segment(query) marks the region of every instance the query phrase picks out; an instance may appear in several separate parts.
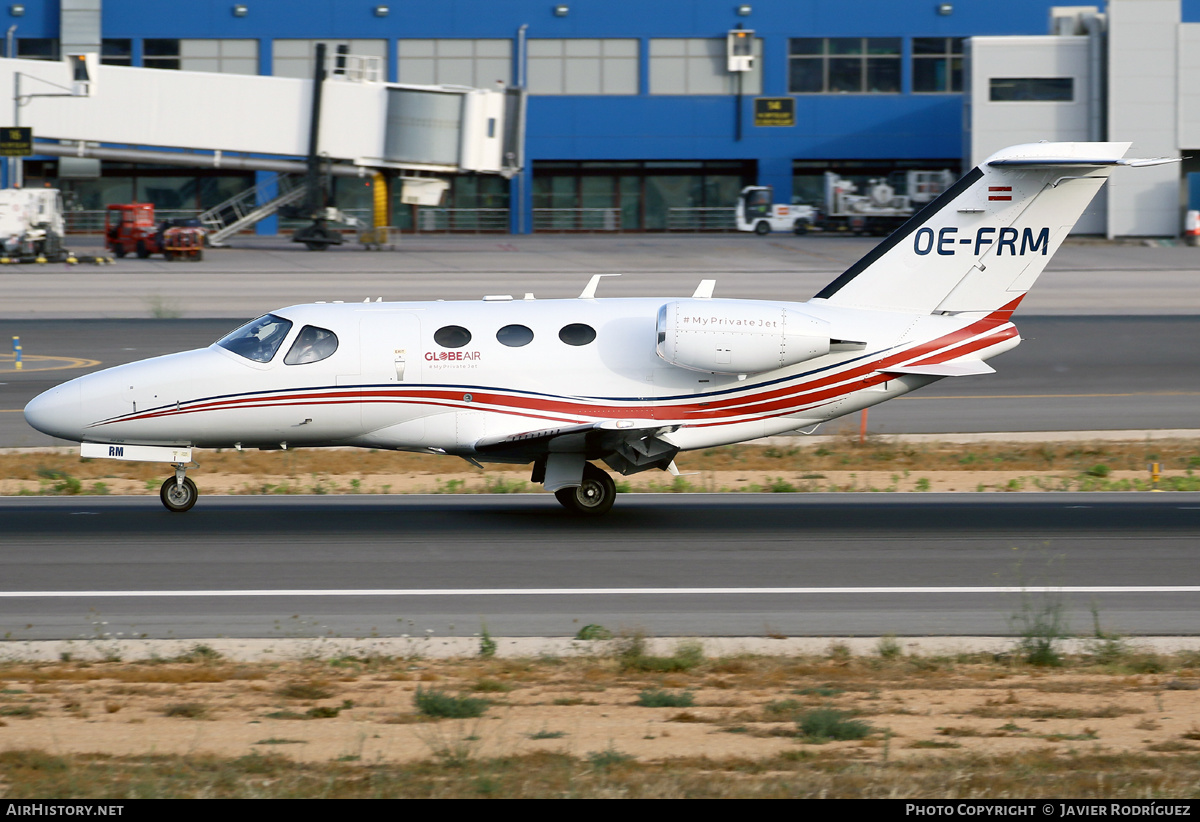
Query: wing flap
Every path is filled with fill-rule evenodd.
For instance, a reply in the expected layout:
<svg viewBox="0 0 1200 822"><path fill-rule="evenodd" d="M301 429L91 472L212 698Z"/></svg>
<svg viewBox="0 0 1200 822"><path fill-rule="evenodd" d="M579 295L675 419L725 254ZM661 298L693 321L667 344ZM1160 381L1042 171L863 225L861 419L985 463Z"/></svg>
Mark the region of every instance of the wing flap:
<svg viewBox="0 0 1200 822"><path fill-rule="evenodd" d="M602 459L621 474L628 474L652 468L667 466L678 452L678 447L662 437L678 429L679 425L664 425L652 420L605 420L596 422L533 430L501 436L480 438L474 445L474 452L482 457L505 462L524 462L537 461L552 453L579 453L586 459Z"/></svg>

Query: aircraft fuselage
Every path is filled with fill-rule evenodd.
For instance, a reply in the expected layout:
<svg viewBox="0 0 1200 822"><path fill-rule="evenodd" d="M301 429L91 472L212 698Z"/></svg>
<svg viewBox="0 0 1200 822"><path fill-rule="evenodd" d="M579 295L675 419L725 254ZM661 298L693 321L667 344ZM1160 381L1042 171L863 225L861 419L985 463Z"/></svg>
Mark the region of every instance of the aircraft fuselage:
<svg viewBox="0 0 1200 822"><path fill-rule="evenodd" d="M684 451L804 428L911 391L937 377L882 373L876 367L946 350L963 357L965 343L980 360L1014 346L1019 338L1008 319L960 318L842 310L813 303L638 298L300 305L272 313L292 323L269 358L261 362L218 345L116 367L70 381L32 402L26 414L39 429L73 441L172 446L265 448L348 445L473 455L476 441L538 429L606 420L652 421L683 426L670 437ZM828 354L755 374L717 373L669 364L656 351L656 322L662 305L678 302L702 339L729 324L735 336L773 335L768 326L783 308L828 324L836 341ZM285 362L286 352L309 326L334 332L337 350L318 362ZM447 339L446 328L466 330L468 335Z"/></svg>

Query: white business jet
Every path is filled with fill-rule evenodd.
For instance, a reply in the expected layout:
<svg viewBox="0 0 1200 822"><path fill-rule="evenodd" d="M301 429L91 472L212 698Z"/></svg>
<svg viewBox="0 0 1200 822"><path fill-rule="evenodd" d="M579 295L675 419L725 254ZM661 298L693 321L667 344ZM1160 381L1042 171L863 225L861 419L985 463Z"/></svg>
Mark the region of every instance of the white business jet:
<svg viewBox="0 0 1200 822"><path fill-rule="evenodd" d="M616 483L594 460L622 474L674 467L677 453L798 431L908 393L941 378L991 373L986 361L1021 341L1011 315L1114 167L1169 161L1121 159L1129 143L1038 143L1007 148L987 159L806 303L715 299L713 280L703 280L690 298L599 299L597 274L577 299L545 300L492 296L479 301L297 305L255 319L209 347L124 365L71 380L36 397L24 410L29 424L47 434L81 443L81 456L171 463L176 471L161 487L161 500L170 511L185 512L197 501L196 485L186 475L195 449L349 446L454 455L473 463L532 464L532 477L577 515L601 515L613 507Z"/></svg>

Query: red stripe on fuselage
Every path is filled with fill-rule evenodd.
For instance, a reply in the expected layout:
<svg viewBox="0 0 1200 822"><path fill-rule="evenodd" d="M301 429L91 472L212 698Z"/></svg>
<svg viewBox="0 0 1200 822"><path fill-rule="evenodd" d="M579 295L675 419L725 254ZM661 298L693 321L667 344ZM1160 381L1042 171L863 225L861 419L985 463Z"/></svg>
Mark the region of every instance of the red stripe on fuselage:
<svg viewBox="0 0 1200 822"><path fill-rule="evenodd" d="M685 422L690 425L718 425L741 421L733 418L761 418L777 416L824 404L855 391L893 379L879 370L902 363L929 365L956 359L1017 335L1015 327L1004 328L1024 294L991 314L959 330L899 352L803 383L781 386L755 393L752 385L746 389L748 393L716 400L704 400L702 396L680 400L667 398L652 404L598 404L593 400L504 394L492 391L407 388L385 389L308 390L266 398L256 395L199 402L178 408L172 407L111 419L91 426L179 416L197 412L307 405L311 406L375 402L428 405L450 408L470 408L555 422L575 422L597 417L637 417ZM469 403L462 397L468 392L473 397Z"/></svg>

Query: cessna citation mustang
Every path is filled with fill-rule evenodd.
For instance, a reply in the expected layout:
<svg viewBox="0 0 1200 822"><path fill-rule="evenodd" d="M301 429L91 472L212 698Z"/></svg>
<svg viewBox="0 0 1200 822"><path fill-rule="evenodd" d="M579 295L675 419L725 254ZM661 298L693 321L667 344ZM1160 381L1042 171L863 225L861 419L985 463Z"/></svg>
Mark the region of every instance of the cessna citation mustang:
<svg viewBox="0 0 1200 822"><path fill-rule="evenodd" d="M574 301L485 296L482 301L295 305L255 319L209 347L115 367L72 380L37 397L24 409L27 422L43 433L81 443L82 457L171 462L176 471L161 487L161 500L170 511L185 512L195 504L198 489L186 474L195 448L280 448L350 446L455 455L473 463L532 464L532 481L544 484L568 510L585 515L602 515L614 505L615 483L593 460L625 475L651 469L674 471L677 453L801 430L907 393L942 378L991 373L986 361L1021 341L1010 317L1115 165L1151 165L1165 160L1122 160L1129 143L1038 143L1007 148L987 159L806 303L714 299L714 280L704 280L689 299L597 299L598 274Z"/></svg>

